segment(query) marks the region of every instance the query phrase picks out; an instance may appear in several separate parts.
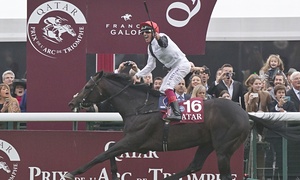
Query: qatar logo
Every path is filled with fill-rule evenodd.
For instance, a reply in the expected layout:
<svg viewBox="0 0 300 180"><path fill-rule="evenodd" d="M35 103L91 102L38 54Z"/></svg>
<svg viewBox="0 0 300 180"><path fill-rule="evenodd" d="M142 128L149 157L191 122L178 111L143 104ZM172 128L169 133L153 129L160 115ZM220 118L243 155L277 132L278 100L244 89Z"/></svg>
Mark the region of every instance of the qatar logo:
<svg viewBox="0 0 300 180"><path fill-rule="evenodd" d="M76 51L76 48L80 46L84 36L85 32L85 27L87 23L84 15L79 8L72 4L68 2L64 1L49 1L42 4L35 9L31 14L28 20L27 29L27 36L29 41L32 46L36 51L44 56L54 59L72 52Z"/></svg>
<svg viewBox="0 0 300 180"><path fill-rule="evenodd" d="M19 161L20 163L20 158L18 153L14 147L9 143L5 141L0 139L0 177L6 177L3 179L9 179L7 180L15 179L15 177L17 176L18 166Z"/></svg>
<svg viewBox="0 0 300 180"><path fill-rule="evenodd" d="M193 9L190 9L188 5L182 2L175 2L168 6L166 13L166 18L170 25L174 26L175 27L183 27L187 25L193 16L194 16L200 11L201 7L201 1L199 0L191 0L194 7ZM175 19L171 17L170 16L169 14L171 10L173 10L176 9L181 10L186 12L188 16L187 17L186 19Z"/></svg>

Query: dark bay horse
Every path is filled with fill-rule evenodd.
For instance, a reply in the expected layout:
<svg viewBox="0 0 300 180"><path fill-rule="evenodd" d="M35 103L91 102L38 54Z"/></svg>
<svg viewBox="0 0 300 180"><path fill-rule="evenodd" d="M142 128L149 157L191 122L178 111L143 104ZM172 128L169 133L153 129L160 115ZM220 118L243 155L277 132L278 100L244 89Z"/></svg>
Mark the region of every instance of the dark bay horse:
<svg viewBox="0 0 300 180"><path fill-rule="evenodd" d="M105 73L101 71L97 73L92 77L78 94L69 104L72 109L79 108L82 104L109 101L122 117L124 122L124 137L113 146L106 151L98 155L90 162L76 170L65 175L65 179L74 179L76 175L82 174L92 167L97 164L115 157L127 152L133 152L146 153L149 151L163 151L163 127L165 122L162 119L162 113L158 111L158 102L159 92L152 90L147 85L133 85L131 78L123 74L119 74ZM179 150L194 147L198 147L194 158L188 167L180 172L166 178L168 180L174 180L186 176L191 173L201 170L206 158L214 151L216 151L219 172L221 180L231 180L230 160L232 155L246 139L250 130L249 118L280 135L289 138L299 139L299 128L290 130L289 127L284 126L282 121L275 121L268 118L259 118L251 115L246 112L236 103L225 99L217 98L204 102L204 123L194 124L189 124L171 125L169 130L168 147L169 151Z"/></svg>

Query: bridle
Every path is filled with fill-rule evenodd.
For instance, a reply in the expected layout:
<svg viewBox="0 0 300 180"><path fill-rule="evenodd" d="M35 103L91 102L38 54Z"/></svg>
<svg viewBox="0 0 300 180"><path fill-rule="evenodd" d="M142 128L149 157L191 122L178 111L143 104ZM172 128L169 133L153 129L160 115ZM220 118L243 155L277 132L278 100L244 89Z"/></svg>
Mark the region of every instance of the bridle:
<svg viewBox="0 0 300 180"><path fill-rule="evenodd" d="M98 88L99 95L102 96L102 94L101 90L98 86L98 83L102 78L103 77L99 78L96 82L92 76L91 75L90 79L93 83L93 84L92 88L90 88L88 93L82 98L82 102L80 103L79 104L79 109L82 109L84 107L88 107L89 104L85 102L86 100L94 90L96 88ZM130 82L125 86L120 90L120 91L104 100L99 103L104 103L111 100L120 94L131 85L131 82ZM79 110L76 108L74 108L74 111L76 112Z"/></svg>

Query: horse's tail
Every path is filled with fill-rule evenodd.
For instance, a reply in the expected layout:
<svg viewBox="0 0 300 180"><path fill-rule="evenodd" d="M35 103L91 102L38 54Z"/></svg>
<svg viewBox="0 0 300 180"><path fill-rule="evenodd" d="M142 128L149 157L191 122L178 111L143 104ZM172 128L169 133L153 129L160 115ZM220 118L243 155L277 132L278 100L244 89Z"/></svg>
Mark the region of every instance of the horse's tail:
<svg viewBox="0 0 300 180"><path fill-rule="evenodd" d="M288 125L285 120L287 119L285 115L285 113L280 114L276 113L271 114L271 113L266 114L264 113L258 113L255 115L250 114L248 112L249 119L253 120L258 126L261 125L266 128L281 136L287 138L285 139L296 141L300 141L300 123L293 123L293 125ZM260 117L258 117L256 115L262 116ZM291 120L291 119L289 116L289 120Z"/></svg>

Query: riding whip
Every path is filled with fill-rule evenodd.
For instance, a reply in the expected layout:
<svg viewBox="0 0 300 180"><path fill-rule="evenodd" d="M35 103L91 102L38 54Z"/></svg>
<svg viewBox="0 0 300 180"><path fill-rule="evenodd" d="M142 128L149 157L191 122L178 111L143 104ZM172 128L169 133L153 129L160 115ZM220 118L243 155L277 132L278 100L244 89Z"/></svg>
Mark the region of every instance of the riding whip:
<svg viewBox="0 0 300 180"><path fill-rule="evenodd" d="M147 5L146 0L144 0L144 5L148 16L149 20L151 23L151 25L153 29L153 35L155 32L155 30L150 16Z"/></svg>

